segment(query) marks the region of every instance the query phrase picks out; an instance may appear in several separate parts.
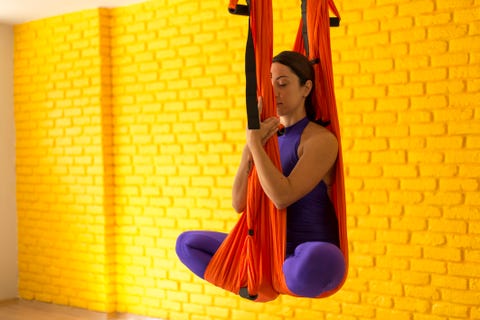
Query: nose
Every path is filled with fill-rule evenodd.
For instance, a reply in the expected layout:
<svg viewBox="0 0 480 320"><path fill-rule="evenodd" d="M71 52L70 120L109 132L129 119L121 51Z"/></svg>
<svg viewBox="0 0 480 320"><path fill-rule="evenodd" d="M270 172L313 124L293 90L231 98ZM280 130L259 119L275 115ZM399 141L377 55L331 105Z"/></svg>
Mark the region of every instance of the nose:
<svg viewBox="0 0 480 320"><path fill-rule="evenodd" d="M274 95L277 99L278 96L279 98L280 92L274 85L273 87L273 91Z"/></svg>

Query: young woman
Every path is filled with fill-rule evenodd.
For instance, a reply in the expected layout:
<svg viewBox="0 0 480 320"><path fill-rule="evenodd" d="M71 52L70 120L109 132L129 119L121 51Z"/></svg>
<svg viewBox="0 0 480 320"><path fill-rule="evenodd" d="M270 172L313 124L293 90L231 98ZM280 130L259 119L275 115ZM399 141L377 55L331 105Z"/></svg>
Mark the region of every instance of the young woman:
<svg viewBox="0 0 480 320"><path fill-rule="evenodd" d="M338 151L338 144L336 138L330 131L313 121L314 113L311 96L314 89L314 70L309 60L301 54L290 51L285 51L274 57L271 67L271 76L278 116L265 119L261 124L260 129L247 130L247 141L233 185L232 196L234 209L238 212L243 212L246 206L248 174L254 162L261 185L265 193L277 207L287 209L287 229L286 258L282 268L288 289L299 296L315 297L324 292L336 288L342 280L345 272L345 262L339 247L338 223L329 195L329 187L333 179L334 167ZM188 231L179 236L176 247L177 253L181 261L202 279L210 260L226 236L226 234L208 231ZM277 170L264 149L265 142L277 133L280 122L285 128L284 133L278 137L282 171ZM263 99L259 98L259 109L262 108Z"/></svg>

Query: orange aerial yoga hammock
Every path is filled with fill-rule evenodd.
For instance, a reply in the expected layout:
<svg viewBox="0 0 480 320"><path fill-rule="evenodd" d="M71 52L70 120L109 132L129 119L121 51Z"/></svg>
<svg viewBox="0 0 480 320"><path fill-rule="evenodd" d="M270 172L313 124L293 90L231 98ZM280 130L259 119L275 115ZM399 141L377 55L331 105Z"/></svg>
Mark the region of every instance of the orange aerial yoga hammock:
<svg viewBox="0 0 480 320"><path fill-rule="evenodd" d="M249 176L248 181L247 207L230 233L212 258L205 272L204 278L215 285L254 301L263 302L274 300L280 293L295 296L287 287L282 270L282 266L285 259L286 231L286 210L276 208L272 202L263 191L254 166ZM339 144L334 183L332 187L332 201L338 219L340 248L348 267L348 243L347 239L343 165L339 126L334 93L329 29L330 25L329 11L331 10L339 20L339 14L332 0L309 0L306 4L306 12L301 20L293 50L306 54L311 59L319 59L320 63L314 66L315 72L316 88L313 102L316 107L316 119L330 124L326 127L335 134ZM270 76L270 66L272 61L273 33L272 4L270 0L249 0L249 43L253 43L255 69L256 90L249 89L247 83L247 105L249 128L258 128L258 111L256 107L256 96L263 96L262 120L276 115L273 92ZM267 142L265 149L275 166L281 171L278 141L275 137ZM338 291L345 281L347 271L338 287L321 294L317 298L327 297ZM238 0L230 0L229 11L238 10L245 6L237 5ZM306 19L306 30L302 28ZM307 32L308 39L302 37Z"/></svg>

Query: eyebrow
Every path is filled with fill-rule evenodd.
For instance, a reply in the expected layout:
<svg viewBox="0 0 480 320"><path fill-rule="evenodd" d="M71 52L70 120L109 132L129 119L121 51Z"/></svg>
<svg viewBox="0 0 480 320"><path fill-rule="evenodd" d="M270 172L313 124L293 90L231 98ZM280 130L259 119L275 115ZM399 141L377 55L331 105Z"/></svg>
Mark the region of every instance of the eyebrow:
<svg viewBox="0 0 480 320"><path fill-rule="evenodd" d="M288 78L288 76L284 75L280 75L282 76L279 76L274 80L277 81L282 78Z"/></svg>

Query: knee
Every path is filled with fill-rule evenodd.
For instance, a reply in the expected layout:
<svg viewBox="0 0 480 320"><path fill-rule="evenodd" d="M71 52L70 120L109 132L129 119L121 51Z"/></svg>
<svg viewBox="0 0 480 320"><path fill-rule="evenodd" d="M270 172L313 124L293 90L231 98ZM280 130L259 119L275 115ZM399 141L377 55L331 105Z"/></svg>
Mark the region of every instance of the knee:
<svg viewBox="0 0 480 320"><path fill-rule="evenodd" d="M182 233L177 237L177 240L175 244L175 251L182 262L184 261L184 259L190 255L190 248L189 244L191 241L191 231L187 231Z"/></svg>
<svg viewBox="0 0 480 320"><path fill-rule="evenodd" d="M315 297L324 292L332 290L340 285L346 271L345 260L341 251L334 245L327 243L305 243L296 248L294 255L286 260L283 267L286 282L289 290L298 295L309 297Z"/></svg>
<svg viewBox="0 0 480 320"><path fill-rule="evenodd" d="M176 253L181 262L198 276L203 278L206 269L221 242L220 240L225 236L221 233L205 231L188 231L179 235L176 241Z"/></svg>
<svg viewBox="0 0 480 320"><path fill-rule="evenodd" d="M182 258L186 256L186 254L188 251L189 234L190 232L188 231L186 232L184 232L179 235L176 240L176 247L175 245L176 252L178 257L182 260Z"/></svg>

